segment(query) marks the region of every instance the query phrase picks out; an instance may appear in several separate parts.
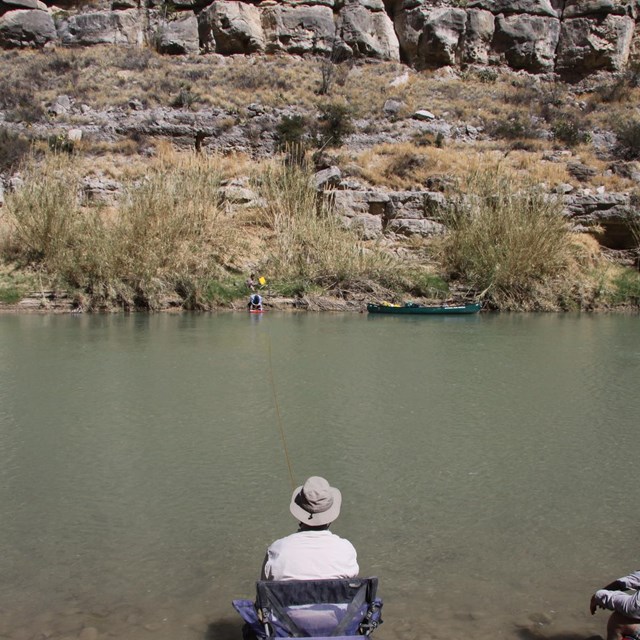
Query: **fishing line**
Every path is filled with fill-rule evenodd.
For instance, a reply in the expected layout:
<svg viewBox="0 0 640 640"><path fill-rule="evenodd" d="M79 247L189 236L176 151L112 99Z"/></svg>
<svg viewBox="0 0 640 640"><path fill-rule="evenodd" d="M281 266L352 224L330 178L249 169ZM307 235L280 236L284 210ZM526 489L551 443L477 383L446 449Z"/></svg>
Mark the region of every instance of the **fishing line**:
<svg viewBox="0 0 640 640"><path fill-rule="evenodd" d="M272 364L272 355L270 331L267 332L268 350L268 369L274 404L280 436L284 452L289 474L292 490L296 489L291 461L289 456L285 434L281 415L279 405Z"/></svg>

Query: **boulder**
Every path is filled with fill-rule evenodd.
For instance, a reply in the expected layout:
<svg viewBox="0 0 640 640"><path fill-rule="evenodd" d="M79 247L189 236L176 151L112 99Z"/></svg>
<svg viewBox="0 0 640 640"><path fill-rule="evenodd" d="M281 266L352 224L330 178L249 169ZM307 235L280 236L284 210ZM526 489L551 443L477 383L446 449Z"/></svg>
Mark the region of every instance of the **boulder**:
<svg viewBox="0 0 640 640"><path fill-rule="evenodd" d="M58 34L63 44L67 45L84 46L107 44L142 45L144 41L143 15L137 8L119 11L101 11L75 15L62 22L58 28Z"/></svg>
<svg viewBox="0 0 640 640"><path fill-rule="evenodd" d="M335 48L336 29L332 9L328 6L317 5L313 6L307 5L291 6L278 4L265 6L262 11L262 25L265 33L267 53L284 52L295 54L312 53L330 55Z"/></svg>
<svg viewBox="0 0 640 640"><path fill-rule="evenodd" d="M0 17L0 46L5 48L24 47L41 47L56 39L57 35L53 19L49 13L41 10L17 9L6 13Z"/></svg>
<svg viewBox="0 0 640 640"><path fill-rule="evenodd" d="M467 14L465 10L453 8L435 8L427 12L425 22L418 42L416 65L420 67L430 67L455 65L461 62L462 52L462 45L466 30Z"/></svg>
<svg viewBox="0 0 640 640"><path fill-rule="evenodd" d="M360 214L367 214L384 218L387 205L389 201L389 195L383 192L371 190L361 190L359 191L337 191L333 194L334 200L335 213L342 216L349 217Z"/></svg>
<svg viewBox="0 0 640 640"><path fill-rule="evenodd" d="M68 113L72 106L71 99L66 95L61 95L56 97L48 107L47 110L48 113L55 116L59 116Z"/></svg>
<svg viewBox="0 0 640 640"><path fill-rule="evenodd" d="M177 55L184 54L195 54L199 53L199 43L198 20L193 12L186 14L179 14L175 19L160 25L156 35L156 42L157 48L160 53Z"/></svg>
<svg viewBox="0 0 640 640"><path fill-rule="evenodd" d="M469 3L469 8L488 10L495 14L520 14L539 15L560 18L565 0L479 0Z"/></svg>
<svg viewBox="0 0 640 640"><path fill-rule="evenodd" d="M555 55L560 35L560 21L554 18L525 15L514 15L510 16L498 16L496 20L495 48L510 67L536 73L553 71L555 62Z"/></svg>
<svg viewBox="0 0 640 640"><path fill-rule="evenodd" d="M373 240L383 237L383 230L382 219L378 217L369 215L355 215L354 217L343 219L344 226L349 229L358 233L363 240Z"/></svg>
<svg viewBox="0 0 640 640"><path fill-rule="evenodd" d="M42 10L39 0L0 0L0 13L1 13L7 10L20 9L38 9Z"/></svg>
<svg viewBox="0 0 640 640"><path fill-rule="evenodd" d="M351 191L330 191L330 196L334 209L335 214L339 216L347 228L359 230L365 239L374 239L382 236L386 207L389 201L389 196L384 193L371 190Z"/></svg>
<svg viewBox="0 0 640 640"><path fill-rule="evenodd" d="M613 193L585 193L567 196L565 200L565 213L570 220L580 226L593 229L593 233L602 245L617 250L634 248L637 244L632 229L640 220L640 216L637 209L632 206L629 194Z"/></svg>
<svg viewBox="0 0 640 640"><path fill-rule="evenodd" d="M214 2L198 15L200 37L206 49L223 54L244 54L264 51L266 44L265 34L262 27L260 12L256 6L240 2L222 0Z"/></svg>
<svg viewBox="0 0 640 640"><path fill-rule="evenodd" d="M556 70L568 76L585 75L599 70L612 71L623 71L629 58L635 26L635 22L631 17L610 14L602 17L578 18L563 21L557 52Z"/></svg>
<svg viewBox="0 0 640 640"><path fill-rule="evenodd" d="M469 9L467 15L466 36L464 42L464 47L463 58L466 63L486 65L489 61L489 53L490 47L495 31L495 17L490 11L475 9Z"/></svg>
<svg viewBox="0 0 640 640"><path fill-rule="evenodd" d="M438 222L426 219L394 219L389 221L385 229L386 232L393 233L399 235L409 236L418 235L424 237L436 236L445 234L447 229L444 225Z"/></svg>
<svg viewBox="0 0 640 640"><path fill-rule="evenodd" d="M397 35L402 56L409 64L414 65L417 59L418 53L418 45L427 17L427 11L422 5L416 5L418 6L406 7L401 11L397 11L394 16L394 27Z"/></svg>
<svg viewBox="0 0 640 640"><path fill-rule="evenodd" d="M565 19L588 16L613 14L635 16L637 11L636 4L633 0L566 0L563 15Z"/></svg>
<svg viewBox="0 0 640 640"><path fill-rule="evenodd" d="M314 176L314 182L316 190L324 190L337 187L342 179L342 173L338 166L333 166L316 172Z"/></svg>
<svg viewBox="0 0 640 640"><path fill-rule="evenodd" d="M344 7L340 13L339 30L342 39L352 50L354 57L363 57L390 60L399 60L399 43L390 18L383 10L372 10L363 4L351 3Z"/></svg>
<svg viewBox="0 0 640 640"><path fill-rule="evenodd" d="M443 194L438 192L420 191L401 191L389 193L389 200L386 205L385 212L385 218L389 221L397 219L408 220L420 220L435 217L437 218L446 204L445 198Z"/></svg>

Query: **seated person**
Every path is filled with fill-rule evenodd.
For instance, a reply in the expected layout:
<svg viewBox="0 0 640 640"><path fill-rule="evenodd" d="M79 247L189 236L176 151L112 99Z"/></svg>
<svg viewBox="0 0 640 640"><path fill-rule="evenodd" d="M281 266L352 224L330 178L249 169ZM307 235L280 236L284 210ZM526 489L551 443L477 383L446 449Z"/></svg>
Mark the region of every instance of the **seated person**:
<svg viewBox="0 0 640 640"><path fill-rule="evenodd" d="M620 640L624 638L640 638L640 570L621 578L598 590L591 598L590 607L592 615L596 613L597 608L607 609L613 612L609 618L607 626L607 640ZM633 591L631 594L626 591Z"/></svg>
<svg viewBox="0 0 640 640"><path fill-rule="evenodd" d="M339 516L341 504L341 494L339 490L330 486L325 478L313 476L293 492L289 510L299 523L298 531L274 542L267 550L262 570L262 580L296 580L335 579L356 577L359 571L356 550L349 541L338 536L329 531L329 525Z"/></svg>

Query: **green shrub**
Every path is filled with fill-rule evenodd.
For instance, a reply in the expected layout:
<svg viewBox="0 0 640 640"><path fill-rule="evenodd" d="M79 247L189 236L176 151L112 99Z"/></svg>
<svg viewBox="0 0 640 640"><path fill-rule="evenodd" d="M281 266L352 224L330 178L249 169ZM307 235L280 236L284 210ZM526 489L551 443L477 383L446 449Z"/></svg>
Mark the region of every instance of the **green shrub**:
<svg viewBox="0 0 640 640"><path fill-rule="evenodd" d="M210 280L204 283L202 297L207 303L219 305L227 304L246 295L248 298L248 292L243 283L231 280Z"/></svg>
<svg viewBox="0 0 640 640"><path fill-rule="evenodd" d="M640 120L628 120L621 125L616 132L618 140L618 151L621 156L626 159L631 160L640 158Z"/></svg>
<svg viewBox="0 0 640 640"><path fill-rule="evenodd" d="M426 272L422 270L409 270L406 275L407 283L405 286L407 292L414 296L443 299L447 297L450 291L448 283L440 276L436 274Z"/></svg>
<svg viewBox="0 0 640 640"><path fill-rule="evenodd" d="M0 172L14 170L23 160L29 153L31 146L31 141L20 133L17 133L0 126Z"/></svg>
<svg viewBox="0 0 640 640"><path fill-rule="evenodd" d="M0 303L9 304L15 304L21 300L22 294L18 288L13 286L7 287L0 287Z"/></svg>
<svg viewBox="0 0 640 640"><path fill-rule="evenodd" d="M574 120L568 119L558 119L552 126L552 131L555 139L559 140L570 146L575 146L589 142L591 139L591 134L580 127L579 123Z"/></svg>
<svg viewBox="0 0 640 640"><path fill-rule="evenodd" d="M305 136L307 132L308 126L306 118L301 115L296 114L292 116L283 116L276 128L276 132L278 137L279 148L282 150L293 145L302 145Z"/></svg>
<svg viewBox="0 0 640 640"><path fill-rule="evenodd" d="M495 122L488 127L488 131L493 136L508 140L534 138L538 137L538 131L532 125L530 121L524 120L518 113L505 121Z"/></svg>
<svg viewBox="0 0 640 640"><path fill-rule="evenodd" d="M62 153L73 154L75 145L73 141L68 139L66 135L61 133L61 134L50 135L47 140L49 150L54 153Z"/></svg>
<svg viewBox="0 0 640 640"><path fill-rule="evenodd" d="M342 145L345 137L354 131L353 117L354 113L353 109L347 104L336 102L322 104L319 108L321 113L318 120L319 142L321 146L330 146L337 147Z"/></svg>
<svg viewBox="0 0 640 640"><path fill-rule="evenodd" d="M627 269L614 279L613 283L613 291L611 295L611 303L615 305L627 305L640 306L640 272L631 269Z"/></svg>

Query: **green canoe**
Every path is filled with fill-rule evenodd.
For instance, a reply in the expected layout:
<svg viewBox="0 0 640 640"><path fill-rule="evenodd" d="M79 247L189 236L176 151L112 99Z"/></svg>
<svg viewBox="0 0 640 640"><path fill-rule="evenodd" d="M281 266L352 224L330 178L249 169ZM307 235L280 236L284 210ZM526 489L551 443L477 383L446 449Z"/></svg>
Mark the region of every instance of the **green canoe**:
<svg viewBox="0 0 640 640"><path fill-rule="evenodd" d="M480 303L465 304L457 305L453 304L433 305L420 305L413 303L406 303L402 305L379 304L367 303L367 310L369 313L386 314L419 314L430 315L453 314L473 314L479 312L482 306Z"/></svg>

